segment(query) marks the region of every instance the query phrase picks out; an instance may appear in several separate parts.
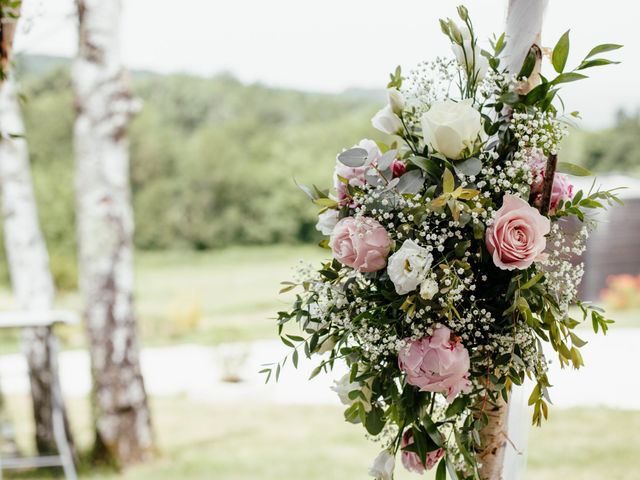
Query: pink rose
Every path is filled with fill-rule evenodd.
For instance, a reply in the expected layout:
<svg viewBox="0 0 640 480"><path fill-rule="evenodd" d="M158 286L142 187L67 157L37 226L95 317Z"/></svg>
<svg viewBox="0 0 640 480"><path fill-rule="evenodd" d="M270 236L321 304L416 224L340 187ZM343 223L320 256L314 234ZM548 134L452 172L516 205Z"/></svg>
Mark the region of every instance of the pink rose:
<svg viewBox="0 0 640 480"><path fill-rule="evenodd" d="M392 161L391 167L392 177L394 178L401 177L406 171L406 165L402 162L396 159Z"/></svg>
<svg viewBox="0 0 640 480"><path fill-rule="evenodd" d="M385 228L374 219L366 217L346 217L339 221L334 228L330 238L329 244L333 252L333 256L343 264L351 267L361 272L372 272L380 270L385 267L390 249L391 240Z"/></svg>
<svg viewBox="0 0 640 480"><path fill-rule="evenodd" d="M419 387L421 391L437 392L447 394L447 399L450 403L462 390L467 394L470 390L471 384L468 378L470 363L468 352L459 341L451 340L451 331L445 327L435 329L432 336L409 342L407 346L401 349L399 353L399 366L407 375L407 383Z"/></svg>
<svg viewBox="0 0 640 480"><path fill-rule="evenodd" d="M403 435L401 442L402 453L401 454L401 460L404 467L409 471L419 474L423 474L425 470L429 470L435 466L445 452L442 448L427 453L426 464L423 464L418 454L414 452L404 450L404 448L414 443L412 430L408 429Z"/></svg>
<svg viewBox="0 0 640 480"><path fill-rule="evenodd" d="M522 199L512 195L504 195L502 207L496 212L493 223L486 233L485 239L487 248L493 259L495 265L503 270L524 269L530 267L534 261L538 260L546 247L546 236L550 231L550 220Z"/></svg>
<svg viewBox="0 0 640 480"><path fill-rule="evenodd" d="M360 167L349 167L336 160L336 165L334 175L334 185L337 191L339 202L343 205L349 204L350 197L347 184L343 183L339 177L346 179L351 187L360 187L364 186L366 182L365 177L367 171L371 168L370 164L375 164L381 156L381 152L374 140L364 139L354 146L367 150L368 155L366 164Z"/></svg>

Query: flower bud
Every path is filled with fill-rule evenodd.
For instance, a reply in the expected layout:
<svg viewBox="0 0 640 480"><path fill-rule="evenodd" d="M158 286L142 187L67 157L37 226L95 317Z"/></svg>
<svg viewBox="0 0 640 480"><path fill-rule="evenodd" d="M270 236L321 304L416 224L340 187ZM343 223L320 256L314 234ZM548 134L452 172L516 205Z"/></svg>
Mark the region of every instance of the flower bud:
<svg viewBox="0 0 640 480"><path fill-rule="evenodd" d="M387 89L388 102L394 114L400 115L404 109L404 99L401 93L398 89L392 88Z"/></svg>

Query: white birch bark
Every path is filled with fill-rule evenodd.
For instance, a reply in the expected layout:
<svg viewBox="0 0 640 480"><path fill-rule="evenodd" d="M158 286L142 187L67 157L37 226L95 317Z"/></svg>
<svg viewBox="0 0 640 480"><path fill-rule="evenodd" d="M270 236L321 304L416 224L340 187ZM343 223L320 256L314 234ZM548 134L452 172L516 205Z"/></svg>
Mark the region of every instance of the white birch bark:
<svg viewBox="0 0 640 480"><path fill-rule="evenodd" d="M126 131L130 118L140 107L129 91L120 56L119 26L121 10L121 0L77 0L79 19L79 52L72 71L77 113L74 131L76 170L75 174L80 276L80 287L85 303L84 313L90 342L94 389L96 432L95 455L104 456L121 464L126 464L144 460L152 453L153 441L147 398L140 367L133 294L133 220L129 179L129 145Z"/></svg>
<svg viewBox="0 0 640 480"><path fill-rule="evenodd" d="M528 53L533 46L537 54L538 58L534 71L527 81L517 87L519 93L528 93L539 81L539 76L542 57L541 40L542 23L548 0L509 0L505 34L507 45L502 59L506 62L508 74L518 74ZM516 476L504 477L505 467L505 461L508 445L512 440L509 436L508 425L519 423L514 421L509 422L509 416L521 414L525 409L521 407L520 402L513 404L513 396L508 404L501 399L495 404L488 404L484 409L489 421L480 433L481 443L481 449L476 456L481 464L480 473L481 480L516 480ZM514 450L509 455L518 454L515 448L522 449L514 444ZM514 464L519 463L512 459Z"/></svg>
<svg viewBox="0 0 640 480"><path fill-rule="evenodd" d="M47 249L40 229L30 169L27 143L23 136L25 132L15 85L8 72L15 21L7 31L7 23L2 24L2 67L6 81L0 82L0 184L4 222L4 239L14 296L19 310L49 310L53 309L54 287ZM23 330L22 345L28 362L36 432L36 445L40 453L52 453L57 451L53 434L52 405L52 395L56 394L59 387L57 376L57 344L46 328ZM72 438L64 415L68 438ZM8 31L11 38L5 38ZM56 378L50 378L53 371Z"/></svg>

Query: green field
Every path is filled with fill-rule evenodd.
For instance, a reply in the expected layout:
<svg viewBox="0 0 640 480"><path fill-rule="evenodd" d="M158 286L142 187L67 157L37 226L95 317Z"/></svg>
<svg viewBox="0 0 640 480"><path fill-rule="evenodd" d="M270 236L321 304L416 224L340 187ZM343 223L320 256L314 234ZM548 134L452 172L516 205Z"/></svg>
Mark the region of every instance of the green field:
<svg viewBox="0 0 640 480"><path fill-rule="evenodd" d="M93 480L143 480L194 480L198 479L233 480L349 480L367 478L367 470L379 448L362 437L362 428L342 422L342 410L336 407L258 406L254 400L240 407L207 405L180 398L163 398L152 401L160 450L156 461L132 468L121 474L104 470L83 471L81 477ZM640 443L640 413L600 409L574 409L570 410L552 410L550 421L541 428L533 428L530 440L527 480L637 480L640 466L638 447ZM75 399L70 405L74 413L74 429L82 446L88 446L90 439L88 402ZM14 416L27 421L28 403L15 398L9 403ZM419 478L431 480L431 476L418 477L407 473L400 466L396 480ZM41 478L27 472L8 478ZM23 430L23 443L31 433Z"/></svg>

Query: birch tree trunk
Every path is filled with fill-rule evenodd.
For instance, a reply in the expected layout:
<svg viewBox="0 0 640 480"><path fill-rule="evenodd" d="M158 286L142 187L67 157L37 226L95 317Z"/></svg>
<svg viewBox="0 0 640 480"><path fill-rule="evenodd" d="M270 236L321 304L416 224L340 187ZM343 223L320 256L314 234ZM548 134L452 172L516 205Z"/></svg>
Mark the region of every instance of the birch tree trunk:
<svg viewBox="0 0 640 480"><path fill-rule="evenodd" d="M9 23L2 23L2 68L4 81L0 81L0 184L4 222L5 245L14 295L18 308L26 310L52 310L54 300L54 286L46 246L40 229L30 170L28 151L16 88L8 72L15 25L15 19L8 28ZM36 432L36 443L38 451L43 454L56 453L57 449L53 435L52 402L53 395L58 394L59 384L57 376L57 343L46 328L23 329L22 340L23 348L28 363ZM73 446L64 407L63 412L68 438ZM54 372L53 379L50 372Z"/></svg>
<svg viewBox="0 0 640 480"><path fill-rule="evenodd" d="M79 51L72 73L77 108L74 132L74 143L76 159L76 192L80 279L80 286L85 305L84 312L91 350L96 438L94 452L97 458L126 464L145 460L152 454L153 442L149 408L140 367L133 294L133 217L130 197L128 140L126 130L130 119L140 107L129 91L120 56L119 27L121 8L121 0L77 0L79 20Z"/></svg>
<svg viewBox="0 0 640 480"><path fill-rule="evenodd" d="M538 83L542 57L541 40L542 21L548 0L509 0L506 24L506 40L507 44L503 57L509 73L518 74L529 51L533 48L538 58L534 71L527 81L518 86L519 93L527 93ZM488 424L480 431L481 449L477 454L477 459L481 463L480 472L480 480L513 480L503 478L505 456L509 437L507 432L509 409L509 405L500 397L496 403L488 403L484 409L488 417Z"/></svg>

